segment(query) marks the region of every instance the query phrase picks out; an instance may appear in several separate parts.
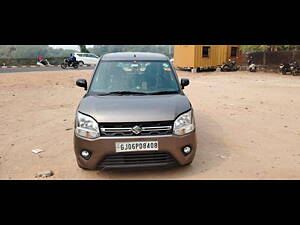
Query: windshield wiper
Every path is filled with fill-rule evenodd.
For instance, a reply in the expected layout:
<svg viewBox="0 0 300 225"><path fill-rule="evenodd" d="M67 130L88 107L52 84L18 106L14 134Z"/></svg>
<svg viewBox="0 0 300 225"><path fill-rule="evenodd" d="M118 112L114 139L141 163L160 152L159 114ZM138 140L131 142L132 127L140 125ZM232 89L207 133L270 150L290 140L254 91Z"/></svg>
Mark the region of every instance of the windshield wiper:
<svg viewBox="0 0 300 225"><path fill-rule="evenodd" d="M149 95L156 95L171 94L179 94L179 92L177 91L160 91L162 92L158 92L146 93Z"/></svg>
<svg viewBox="0 0 300 225"><path fill-rule="evenodd" d="M148 94L143 92L139 92L123 91L116 91L116 92L100 93L96 94L100 96L109 95L144 95Z"/></svg>

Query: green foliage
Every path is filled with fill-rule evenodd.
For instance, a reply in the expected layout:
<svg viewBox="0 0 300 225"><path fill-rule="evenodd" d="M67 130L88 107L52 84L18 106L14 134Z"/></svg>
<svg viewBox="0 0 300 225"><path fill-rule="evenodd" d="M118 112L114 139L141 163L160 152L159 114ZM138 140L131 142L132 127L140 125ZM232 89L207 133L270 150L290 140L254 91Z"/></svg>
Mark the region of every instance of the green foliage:
<svg viewBox="0 0 300 225"><path fill-rule="evenodd" d="M85 53L90 53L88 49L87 50L86 45L79 45L80 49L80 52Z"/></svg>
<svg viewBox="0 0 300 225"><path fill-rule="evenodd" d="M75 50L58 49L54 49L46 45L0 45L0 58L36 58L40 56L47 57L67 57ZM86 45L79 45L81 52L91 52L96 54L100 56L106 53L115 52L152 52L161 53L166 55L171 58L173 57L173 45L96 45L92 48L86 48ZM300 45L241 45L241 49L245 52L275 51L296 50L300 50Z"/></svg>
<svg viewBox="0 0 300 225"><path fill-rule="evenodd" d="M70 53L74 53L74 50L56 49L51 48L47 45L0 45L0 58L38 58L39 56L48 57L66 57L70 55Z"/></svg>
<svg viewBox="0 0 300 225"><path fill-rule="evenodd" d="M300 45L242 45L241 47L244 53L245 52L253 52L270 51L277 51L294 50L300 50Z"/></svg>
<svg viewBox="0 0 300 225"><path fill-rule="evenodd" d="M169 45L94 45L94 47L93 48L89 48L89 51L97 55L102 56L103 54L115 52L148 52L161 53L167 55L168 57L172 57L173 53L173 47ZM170 46L171 48L171 53L170 50Z"/></svg>
<svg viewBox="0 0 300 225"><path fill-rule="evenodd" d="M46 45L0 45L0 58L38 58L39 56L48 57L69 57L70 53L74 53L74 50L68 50L60 48L61 49L54 49ZM150 52L161 53L166 55L172 58L173 52L173 47L169 45L96 45L92 48L87 49L85 45L79 45L81 52L91 52L96 54L100 56L106 53L115 52L125 52L123 51L132 52ZM171 48L171 53L169 52Z"/></svg>

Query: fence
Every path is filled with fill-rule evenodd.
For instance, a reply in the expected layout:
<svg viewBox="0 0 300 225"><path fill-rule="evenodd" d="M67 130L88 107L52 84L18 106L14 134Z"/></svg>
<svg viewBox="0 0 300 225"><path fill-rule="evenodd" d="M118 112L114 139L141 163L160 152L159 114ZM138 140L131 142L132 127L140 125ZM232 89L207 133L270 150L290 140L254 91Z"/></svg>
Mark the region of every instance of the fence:
<svg viewBox="0 0 300 225"><path fill-rule="evenodd" d="M272 70L270 71L278 70L278 68L281 63L288 63L294 60L295 60L300 63L300 51L278 51L274 52L261 52L249 53L248 56L252 56L256 65L258 65L266 70ZM247 57L244 56L243 65L247 64Z"/></svg>

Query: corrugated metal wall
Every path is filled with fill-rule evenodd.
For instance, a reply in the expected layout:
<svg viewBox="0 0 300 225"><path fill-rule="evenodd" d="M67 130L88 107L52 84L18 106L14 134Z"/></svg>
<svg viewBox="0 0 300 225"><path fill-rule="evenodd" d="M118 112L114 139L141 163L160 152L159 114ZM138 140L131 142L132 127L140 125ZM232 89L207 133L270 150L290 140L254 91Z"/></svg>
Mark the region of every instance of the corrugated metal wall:
<svg viewBox="0 0 300 225"><path fill-rule="evenodd" d="M177 67L183 67L181 68L188 67L194 67L195 63L194 62L195 49L195 45L176 45L174 49L174 65Z"/></svg>
<svg viewBox="0 0 300 225"><path fill-rule="evenodd" d="M199 67L200 68L215 67L221 65L225 62L230 58L233 60L239 61L234 57L230 57L231 53L231 47L241 47L238 45L176 45L174 49L174 65L177 67L191 67L195 68ZM203 47L210 47L209 53L209 57L203 57L202 52L203 54ZM240 55L240 51L238 51L238 56Z"/></svg>
<svg viewBox="0 0 300 225"><path fill-rule="evenodd" d="M228 50L226 45L198 45L196 46L195 57L195 67L203 67L203 68L216 66L221 65L225 62L228 54L227 50ZM202 55L203 47L210 47L209 57L203 57Z"/></svg>

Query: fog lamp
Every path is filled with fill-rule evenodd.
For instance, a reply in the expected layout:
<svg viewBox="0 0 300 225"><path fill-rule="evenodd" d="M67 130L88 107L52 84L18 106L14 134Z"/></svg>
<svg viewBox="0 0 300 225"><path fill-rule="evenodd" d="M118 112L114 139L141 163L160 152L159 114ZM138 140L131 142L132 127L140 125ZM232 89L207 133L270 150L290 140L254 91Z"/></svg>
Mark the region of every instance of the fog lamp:
<svg viewBox="0 0 300 225"><path fill-rule="evenodd" d="M191 151L191 147L189 146L187 146L183 148L183 153L186 155L190 153Z"/></svg>
<svg viewBox="0 0 300 225"><path fill-rule="evenodd" d="M81 155L83 158L88 160L91 156L90 152L86 150L82 150L81 153Z"/></svg>

